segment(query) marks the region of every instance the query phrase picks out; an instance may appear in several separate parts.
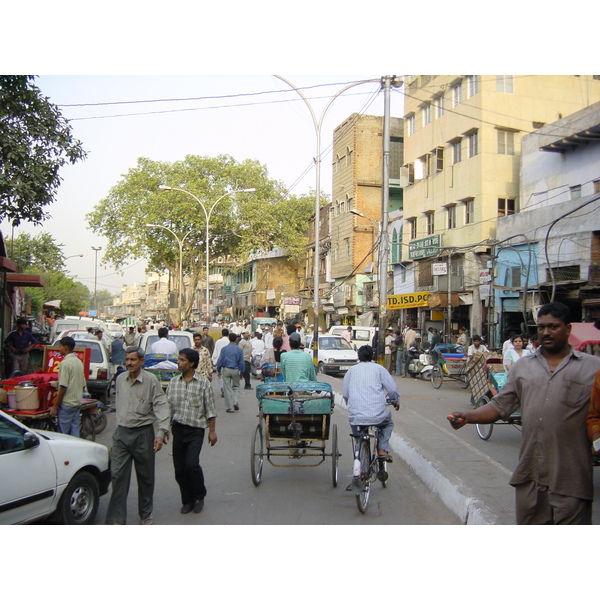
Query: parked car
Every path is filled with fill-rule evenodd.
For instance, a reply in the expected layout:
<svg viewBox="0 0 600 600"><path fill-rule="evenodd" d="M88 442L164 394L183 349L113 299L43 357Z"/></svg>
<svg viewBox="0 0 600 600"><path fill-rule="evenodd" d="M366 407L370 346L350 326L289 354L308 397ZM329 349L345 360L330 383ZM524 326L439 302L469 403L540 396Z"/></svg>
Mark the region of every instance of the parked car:
<svg viewBox="0 0 600 600"><path fill-rule="evenodd" d="M86 347L91 349L90 360L90 371L89 376L86 382L88 390L92 397L100 400L105 403L107 402L111 385L111 368L108 353L104 345L96 338L80 338L76 340L76 348Z"/></svg>
<svg viewBox="0 0 600 600"><path fill-rule="evenodd" d="M357 350L362 346L367 344L373 346L373 341L378 328L365 326L352 326L351 340L351 344L354 349ZM341 333L347 329L347 325L342 325L340 326L332 326L329 330L330 335L341 335Z"/></svg>
<svg viewBox="0 0 600 600"><path fill-rule="evenodd" d="M71 317L72 318L61 319L57 319L52 326L50 337L51 343L54 344L60 333L66 330L77 330L84 331L91 327L95 330L100 328L103 332L105 337L109 337L111 342L113 338L104 321Z"/></svg>
<svg viewBox="0 0 600 600"><path fill-rule="evenodd" d="M0 516L0 524L17 524L38 521L52 516L52 520L66 524L92 524L99 508L99 497L107 493L110 481L110 465L108 449L103 445L71 436L48 431L32 430L8 415L0 411Z"/></svg>
<svg viewBox="0 0 600 600"><path fill-rule="evenodd" d="M168 332L168 339L176 343L178 351L182 349L193 347L193 335L190 331L174 330ZM149 331L141 335L139 345L147 355L148 354L152 353L151 349L154 342L158 341L159 337L157 331Z"/></svg>
<svg viewBox="0 0 600 600"><path fill-rule="evenodd" d="M352 366L359 362L357 353L347 341L340 336L334 335L318 335L318 357L317 372L321 374L338 375L343 375ZM312 354L312 335L305 336L305 352Z"/></svg>

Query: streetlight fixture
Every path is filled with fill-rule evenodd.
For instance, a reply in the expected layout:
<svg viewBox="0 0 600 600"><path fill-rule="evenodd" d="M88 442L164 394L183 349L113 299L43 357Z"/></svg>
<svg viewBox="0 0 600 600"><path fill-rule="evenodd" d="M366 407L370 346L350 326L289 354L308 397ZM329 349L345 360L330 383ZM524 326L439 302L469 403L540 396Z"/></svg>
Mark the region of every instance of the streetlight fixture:
<svg viewBox="0 0 600 600"><path fill-rule="evenodd" d="M66 260L75 257L82 257L85 255L81 254L76 254L68 256L63 260Z"/></svg>
<svg viewBox="0 0 600 600"><path fill-rule="evenodd" d="M365 80L353 83L346 86L336 93L329 101L323 110L319 119L317 119L310 103L303 93L289 81L280 75L274 75L279 79L288 85L299 94L309 110L312 118L317 140L315 163L316 167L315 229L314 279L314 300L313 304L314 316L313 347L313 361L316 367L318 363L318 331L319 299L319 266L320 222L320 187L321 165L321 135L324 118L333 101L344 92L353 87L366 83L371 83L380 82L380 79Z"/></svg>
<svg viewBox="0 0 600 600"><path fill-rule="evenodd" d="M192 193L182 188L175 188L165 185L159 185L159 190L164 191L177 191L185 193L195 199L199 204L204 212L206 225L205 234L205 238L206 270L206 312L209 313L209 228L210 218L215 207L224 198L239 192L242 193L251 193L256 191L255 188L234 189L224 194L214 201L209 210L207 211L203 201L202 201Z"/></svg>
<svg viewBox="0 0 600 600"><path fill-rule="evenodd" d="M180 322L183 322L183 303L182 299L183 285L183 272L182 268L183 256L183 243L187 237L192 231L187 232L184 237L180 238L173 230L165 226L157 224L146 224L146 228L161 228L166 230L174 236L179 246L179 277L178 275L179 282L178 286L179 290L178 297Z"/></svg>
<svg viewBox="0 0 600 600"><path fill-rule="evenodd" d="M102 247L93 247L92 245L91 249L95 252L95 264L94 287L94 308L97 312L98 309L97 304L97 268L98 256L98 252L102 250Z"/></svg>

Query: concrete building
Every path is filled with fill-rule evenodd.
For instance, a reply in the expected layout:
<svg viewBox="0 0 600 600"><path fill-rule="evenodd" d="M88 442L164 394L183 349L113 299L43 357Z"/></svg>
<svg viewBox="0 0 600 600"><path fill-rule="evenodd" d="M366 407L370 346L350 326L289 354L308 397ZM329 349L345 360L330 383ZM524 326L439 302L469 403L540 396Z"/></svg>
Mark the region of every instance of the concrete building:
<svg viewBox="0 0 600 600"><path fill-rule="evenodd" d="M522 137L600 100L600 82L597 76L569 76L453 75L436 76L422 75L408 77L404 86L405 99L404 166L401 173L401 184L404 190L403 245L407 251L404 262L404 291L431 292L427 307L407 310L406 318L423 326L435 320L439 328L452 337L457 334L459 325L465 324L472 333L487 333L489 297L480 293L487 290L485 271L492 257L499 221L522 210L519 173Z"/></svg>
<svg viewBox="0 0 600 600"><path fill-rule="evenodd" d="M575 321L600 319L600 101L538 130L522 138L519 212L498 220L497 233L499 244L496 248L494 266L494 322L498 323L496 343L507 338L510 331L521 331L524 324L530 329L535 323L536 307L549 301L559 301L569 306Z"/></svg>

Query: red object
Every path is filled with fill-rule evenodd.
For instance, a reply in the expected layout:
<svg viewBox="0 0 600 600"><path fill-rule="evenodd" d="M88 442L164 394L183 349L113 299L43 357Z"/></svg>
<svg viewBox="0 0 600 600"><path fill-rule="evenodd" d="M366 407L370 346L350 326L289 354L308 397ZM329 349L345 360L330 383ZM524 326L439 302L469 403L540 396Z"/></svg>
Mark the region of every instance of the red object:
<svg viewBox="0 0 600 600"><path fill-rule="evenodd" d="M571 323L571 332L569 336L569 343L573 348L575 350L580 350L589 344L600 344L600 330L596 329L593 323Z"/></svg>
<svg viewBox="0 0 600 600"><path fill-rule="evenodd" d="M60 353L58 346L46 346L44 349L43 368L45 372L58 374L59 363L65 358ZM91 350L88 348L77 348L73 351L84 364L84 372L86 380L89 379Z"/></svg>

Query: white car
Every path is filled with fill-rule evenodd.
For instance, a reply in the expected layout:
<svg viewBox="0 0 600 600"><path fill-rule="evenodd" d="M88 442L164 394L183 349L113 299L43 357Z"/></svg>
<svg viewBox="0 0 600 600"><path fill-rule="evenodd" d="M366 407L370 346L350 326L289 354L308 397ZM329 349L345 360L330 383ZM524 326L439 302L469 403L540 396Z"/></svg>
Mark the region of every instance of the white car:
<svg viewBox="0 0 600 600"><path fill-rule="evenodd" d="M33 522L52 516L52 520L66 524L92 524L99 508L99 497L107 493L110 482L110 463L108 449L103 445L71 436L48 431L32 430L0 410L0 513L0 524L16 524Z"/></svg>
<svg viewBox="0 0 600 600"><path fill-rule="evenodd" d="M344 375L349 368L359 362L357 353L347 341L340 336L334 335L318 335L318 359L317 372L322 374L337 375ZM312 355L312 335L305 336L305 346L304 351Z"/></svg>
<svg viewBox="0 0 600 600"><path fill-rule="evenodd" d="M179 330L173 330L168 332L168 339L176 343L178 351L187 348L193 348L193 335L191 332ZM143 333L140 339L139 346L143 349L146 354L151 354L153 350L151 350L153 343L159 340L158 332L155 330L154 330Z"/></svg>

